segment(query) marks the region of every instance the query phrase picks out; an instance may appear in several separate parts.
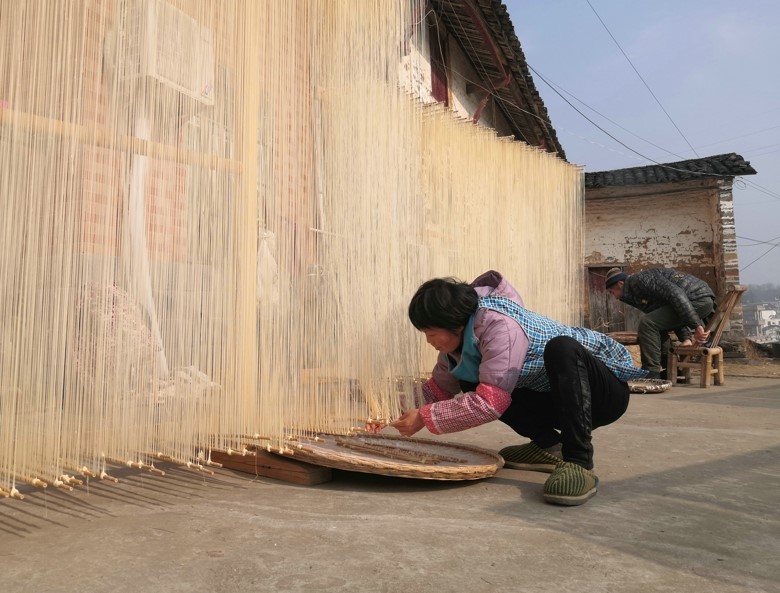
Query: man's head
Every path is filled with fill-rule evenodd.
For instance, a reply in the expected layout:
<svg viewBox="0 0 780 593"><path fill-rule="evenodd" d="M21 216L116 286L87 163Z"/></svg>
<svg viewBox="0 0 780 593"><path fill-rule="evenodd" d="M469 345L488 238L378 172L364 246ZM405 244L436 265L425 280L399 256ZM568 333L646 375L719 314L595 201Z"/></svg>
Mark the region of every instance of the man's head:
<svg viewBox="0 0 780 593"><path fill-rule="evenodd" d="M625 281L629 276L619 268L616 267L611 269L607 273L605 283L606 290L615 298L619 300L622 295Z"/></svg>

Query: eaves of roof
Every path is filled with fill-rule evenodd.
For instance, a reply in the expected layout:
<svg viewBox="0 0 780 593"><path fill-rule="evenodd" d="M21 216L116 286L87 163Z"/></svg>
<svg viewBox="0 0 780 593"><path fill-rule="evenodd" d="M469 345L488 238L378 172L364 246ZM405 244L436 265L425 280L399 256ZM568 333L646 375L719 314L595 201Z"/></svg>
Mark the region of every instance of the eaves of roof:
<svg viewBox="0 0 780 593"><path fill-rule="evenodd" d="M757 173L743 157L735 153L730 153L719 155L669 163L597 172L589 172L585 174L585 187L593 189L617 186L645 185L663 183L673 183L705 178L716 178L720 177L731 178L744 175L753 175Z"/></svg>
<svg viewBox="0 0 780 593"><path fill-rule="evenodd" d="M519 41L505 5L499 0L430 0L434 9L482 79L479 84L492 94L511 127L515 138L553 153L565 160L565 153L557 137L541 97L536 88ZM478 26L472 16L475 8L490 34L503 55L502 66L497 65L491 48L487 46ZM501 66L512 76L509 84L499 88L496 82L502 78Z"/></svg>

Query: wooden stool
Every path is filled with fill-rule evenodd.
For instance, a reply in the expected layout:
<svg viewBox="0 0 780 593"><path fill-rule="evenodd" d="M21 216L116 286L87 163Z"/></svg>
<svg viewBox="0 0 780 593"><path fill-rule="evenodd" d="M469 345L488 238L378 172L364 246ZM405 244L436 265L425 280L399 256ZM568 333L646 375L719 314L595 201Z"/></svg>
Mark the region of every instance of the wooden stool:
<svg viewBox="0 0 780 593"><path fill-rule="evenodd" d="M678 369L681 369L686 383L691 383L691 370L697 370L700 374L700 387L708 387L714 378L714 385L723 385L725 381L723 361L723 351L721 347L693 346L681 347L679 346L670 350L667 367L667 378L675 385L678 381Z"/></svg>
<svg viewBox="0 0 780 593"><path fill-rule="evenodd" d="M730 285L725 296L713 314L705 329L711 333L708 345L690 346L678 346L670 348L667 364L667 377L674 386L678 381L677 370L682 369L685 382L691 383L691 370L697 370L700 374L700 386L704 388L709 386L714 376L714 385L723 385L725 382L723 349L718 344L721 336L729 320L729 316L748 287L741 285Z"/></svg>

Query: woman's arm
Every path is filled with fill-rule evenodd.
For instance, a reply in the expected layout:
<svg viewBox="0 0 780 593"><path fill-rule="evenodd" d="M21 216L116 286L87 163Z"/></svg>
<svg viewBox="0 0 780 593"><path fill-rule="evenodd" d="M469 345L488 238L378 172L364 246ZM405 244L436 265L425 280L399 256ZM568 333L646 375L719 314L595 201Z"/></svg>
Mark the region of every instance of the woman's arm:
<svg viewBox="0 0 780 593"><path fill-rule="evenodd" d="M479 370L479 383L473 391L466 391L461 398L438 399L421 407L419 412L423 425L434 434L449 433L465 430L498 419L511 404L511 394L517 382L528 348L528 339L524 331L513 319L493 311L485 311L475 321L474 329L482 359ZM418 420L414 425L420 425Z"/></svg>

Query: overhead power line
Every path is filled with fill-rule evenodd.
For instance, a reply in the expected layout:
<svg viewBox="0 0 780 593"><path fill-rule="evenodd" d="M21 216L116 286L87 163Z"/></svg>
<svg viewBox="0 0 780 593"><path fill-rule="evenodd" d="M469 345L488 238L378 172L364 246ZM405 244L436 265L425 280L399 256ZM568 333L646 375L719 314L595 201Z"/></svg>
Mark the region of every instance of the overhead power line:
<svg viewBox="0 0 780 593"><path fill-rule="evenodd" d="M709 144L700 145L699 148L702 148L711 146L742 138L759 134L775 129L780 128L780 125L775 125L763 129L735 136L714 142L708 143Z"/></svg>
<svg viewBox="0 0 780 593"><path fill-rule="evenodd" d="M628 129L592 107L558 84L550 80L545 80L545 83L551 86L555 86L567 95L594 113L626 132L648 144L681 160L685 160L685 157L677 154L642 137ZM534 71L537 75L541 76Z"/></svg>
<svg viewBox="0 0 780 593"><path fill-rule="evenodd" d="M743 240L751 241L754 242L750 245L744 245L747 247L762 245L769 245L776 246L780 245L780 244L774 242L780 239L780 236L767 240L759 240L747 237L736 235L736 238Z"/></svg>
<svg viewBox="0 0 780 593"><path fill-rule="evenodd" d="M775 199L780 199L779 195L766 188L764 188L740 176L724 175L713 173L706 173L676 168L660 162L645 155L620 140L589 117L579 109L563 95L561 91L585 107L624 131L641 140L661 150L678 158L683 159L683 157L644 138L629 130L589 105L561 86L547 79L526 62L529 69L536 76L540 79L554 92L582 117L603 133L632 153L643 159L656 165L668 169L691 174L716 177L731 177L753 187L758 191ZM541 116L521 108L518 104L512 103L512 105L521 111L545 123L548 123ZM467 38L463 24L458 20L458 24L463 34ZM465 73L457 72L466 80L472 82ZM481 71L483 77L488 78L487 72ZM496 98L498 98L493 91L488 91ZM590 141L587 138L582 139Z"/></svg>
<svg viewBox="0 0 780 593"><path fill-rule="evenodd" d="M668 112L640 73L602 19L589 0L586 0L591 9L623 55L656 102L683 139L687 143L693 154L699 157L699 155L682 131L672 118Z"/></svg>
<svg viewBox="0 0 780 593"><path fill-rule="evenodd" d="M741 181L746 184L749 185L759 192L776 199L780 200L780 194L779 194L761 186L750 180L740 177Z"/></svg>
<svg viewBox="0 0 780 593"><path fill-rule="evenodd" d="M741 271L745 270L758 261L767 255L772 251L778 247L780 247L780 243L776 244L775 244L766 251L761 255L753 260L745 266L741 267Z"/></svg>
<svg viewBox="0 0 780 593"><path fill-rule="evenodd" d="M664 168L689 174L713 177L733 178L738 176L732 175L695 171L674 167L660 162L647 156L631 147L623 142L599 125L579 109L560 92L543 76L528 64L528 68L559 96L565 102L581 116L594 126L613 140L628 150L649 162Z"/></svg>

